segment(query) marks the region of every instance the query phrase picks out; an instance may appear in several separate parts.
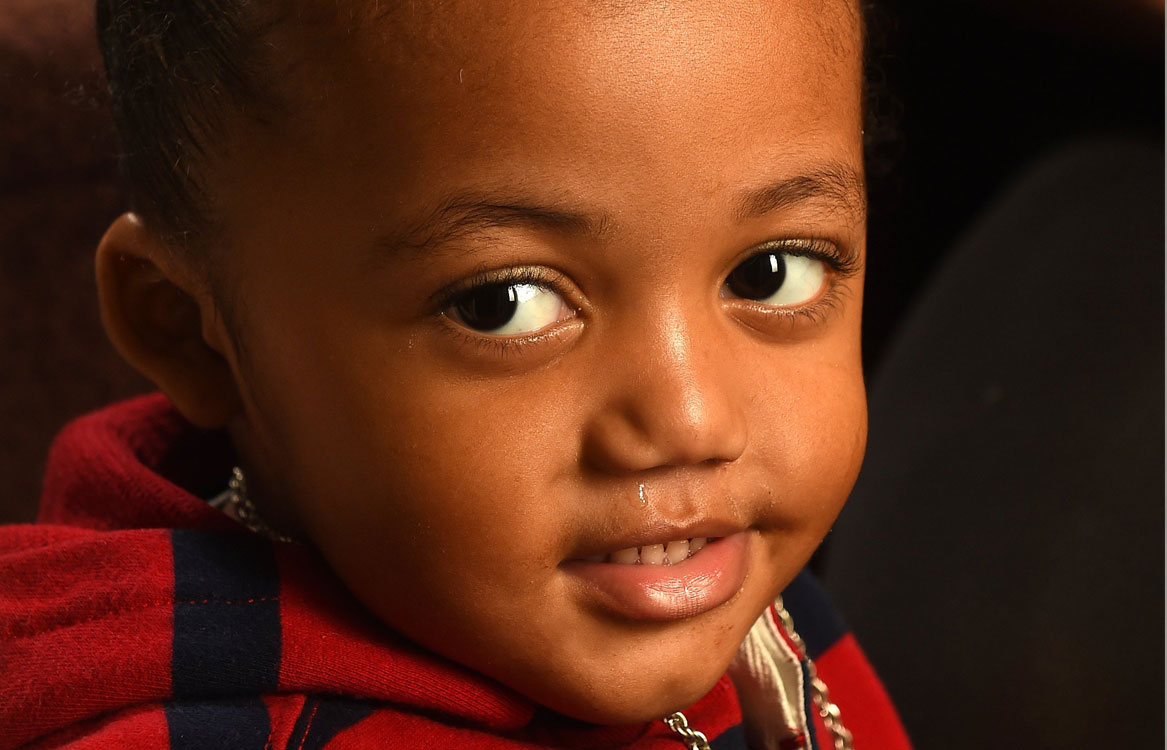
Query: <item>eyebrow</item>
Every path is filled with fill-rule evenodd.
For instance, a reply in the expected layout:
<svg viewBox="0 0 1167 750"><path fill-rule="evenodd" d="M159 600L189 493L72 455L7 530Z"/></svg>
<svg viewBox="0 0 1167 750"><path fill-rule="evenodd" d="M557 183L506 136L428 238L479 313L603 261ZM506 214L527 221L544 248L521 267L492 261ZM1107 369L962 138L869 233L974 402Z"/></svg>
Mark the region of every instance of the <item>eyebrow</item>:
<svg viewBox="0 0 1167 750"><path fill-rule="evenodd" d="M828 163L814 170L794 177L786 178L760 189L748 192L739 200L736 217L741 221L756 218L802 203L814 200L823 200L836 204L847 212L857 217L864 216L866 204L864 180L856 170L842 163Z"/></svg>
<svg viewBox="0 0 1167 750"><path fill-rule="evenodd" d="M434 211L399 234L381 239L376 243L379 248L390 252L404 250L414 253L427 253L459 239L498 228L521 228L549 231L565 235L584 235L598 238L610 231L610 221L608 216L543 205L521 199L499 199L472 193L459 193L444 199Z"/></svg>
<svg viewBox="0 0 1167 750"><path fill-rule="evenodd" d="M599 239L611 231L613 221L607 214L546 205L520 198L493 197L481 193L463 192L449 196L424 218L407 226L403 231L378 239L375 244L378 255L406 251L412 254L427 254L458 240L498 228L522 228ZM812 201L827 201L860 218L865 212L865 190L862 178L854 169L841 163L829 163L806 173L782 179L762 188L746 192L737 202L735 219L742 222Z"/></svg>

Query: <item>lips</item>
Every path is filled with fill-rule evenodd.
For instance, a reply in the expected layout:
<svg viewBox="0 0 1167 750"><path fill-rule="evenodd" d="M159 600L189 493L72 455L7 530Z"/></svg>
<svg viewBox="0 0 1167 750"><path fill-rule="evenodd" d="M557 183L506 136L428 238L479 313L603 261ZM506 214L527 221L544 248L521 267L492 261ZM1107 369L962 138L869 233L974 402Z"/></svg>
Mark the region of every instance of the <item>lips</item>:
<svg viewBox="0 0 1167 750"><path fill-rule="evenodd" d="M649 541L643 544L623 546L610 552L566 561L560 566L575 582L582 597L593 605L618 617L636 620L674 620L693 617L716 608L730 599L740 590L745 580L752 532L738 531L722 536L687 536L670 541Z"/></svg>

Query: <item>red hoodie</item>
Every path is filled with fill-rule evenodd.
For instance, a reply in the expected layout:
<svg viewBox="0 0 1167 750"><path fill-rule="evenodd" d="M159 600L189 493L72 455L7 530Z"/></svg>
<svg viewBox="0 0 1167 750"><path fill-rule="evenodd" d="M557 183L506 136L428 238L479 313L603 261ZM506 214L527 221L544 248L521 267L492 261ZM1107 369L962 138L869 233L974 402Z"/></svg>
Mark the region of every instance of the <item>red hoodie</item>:
<svg viewBox="0 0 1167 750"><path fill-rule="evenodd" d="M310 548L295 543L272 543L251 534L203 501L223 488L233 460L223 435L198 431L186 424L163 396L137 398L79 419L61 432L50 454L38 525L0 527L0 750L19 747L301 750L384 747L680 749L682 741L661 721L626 727L597 727L561 717L498 684L405 641L362 609ZM684 714L720 750L747 747L747 736L785 748L830 746L820 719L810 720L806 668L776 628L773 609L762 615L733 671ZM859 750L908 749L906 737L876 676L816 585L804 573L783 596Z"/></svg>

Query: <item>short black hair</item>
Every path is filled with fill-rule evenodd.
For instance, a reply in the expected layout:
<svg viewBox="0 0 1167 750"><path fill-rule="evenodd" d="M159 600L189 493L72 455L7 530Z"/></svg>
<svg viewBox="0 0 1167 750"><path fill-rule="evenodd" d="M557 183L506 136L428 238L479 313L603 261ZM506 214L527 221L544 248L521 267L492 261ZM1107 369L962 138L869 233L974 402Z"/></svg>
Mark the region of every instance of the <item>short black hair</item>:
<svg viewBox="0 0 1167 750"><path fill-rule="evenodd" d="M275 17L271 4L262 0L96 0L97 39L104 62L112 110L121 145L120 166L132 208L148 225L180 250L201 247L213 228L213 208L206 182L206 166L220 146L213 142L241 111L258 112L274 102L274 94L265 84L260 46Z"/></svg>

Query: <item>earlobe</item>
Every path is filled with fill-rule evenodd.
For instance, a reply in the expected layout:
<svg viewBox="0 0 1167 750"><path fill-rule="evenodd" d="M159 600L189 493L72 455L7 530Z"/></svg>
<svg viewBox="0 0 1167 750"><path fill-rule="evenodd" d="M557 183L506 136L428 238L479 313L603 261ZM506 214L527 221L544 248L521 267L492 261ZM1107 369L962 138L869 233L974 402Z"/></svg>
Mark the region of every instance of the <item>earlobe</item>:
<svg viewBox="0 0 1167 750"><path fill-rule="evenodd" d="M204 320L217 320L213 297L200 278L176 258L175 253L134 214L128 213L117 218L101 240L96 253L96 273L101 316L108 337L125 360L164 391L188 420L203 428L223 428L239 411L238 387L228 359L227 340L207 340L217 331L204 329Z"/></svg>

